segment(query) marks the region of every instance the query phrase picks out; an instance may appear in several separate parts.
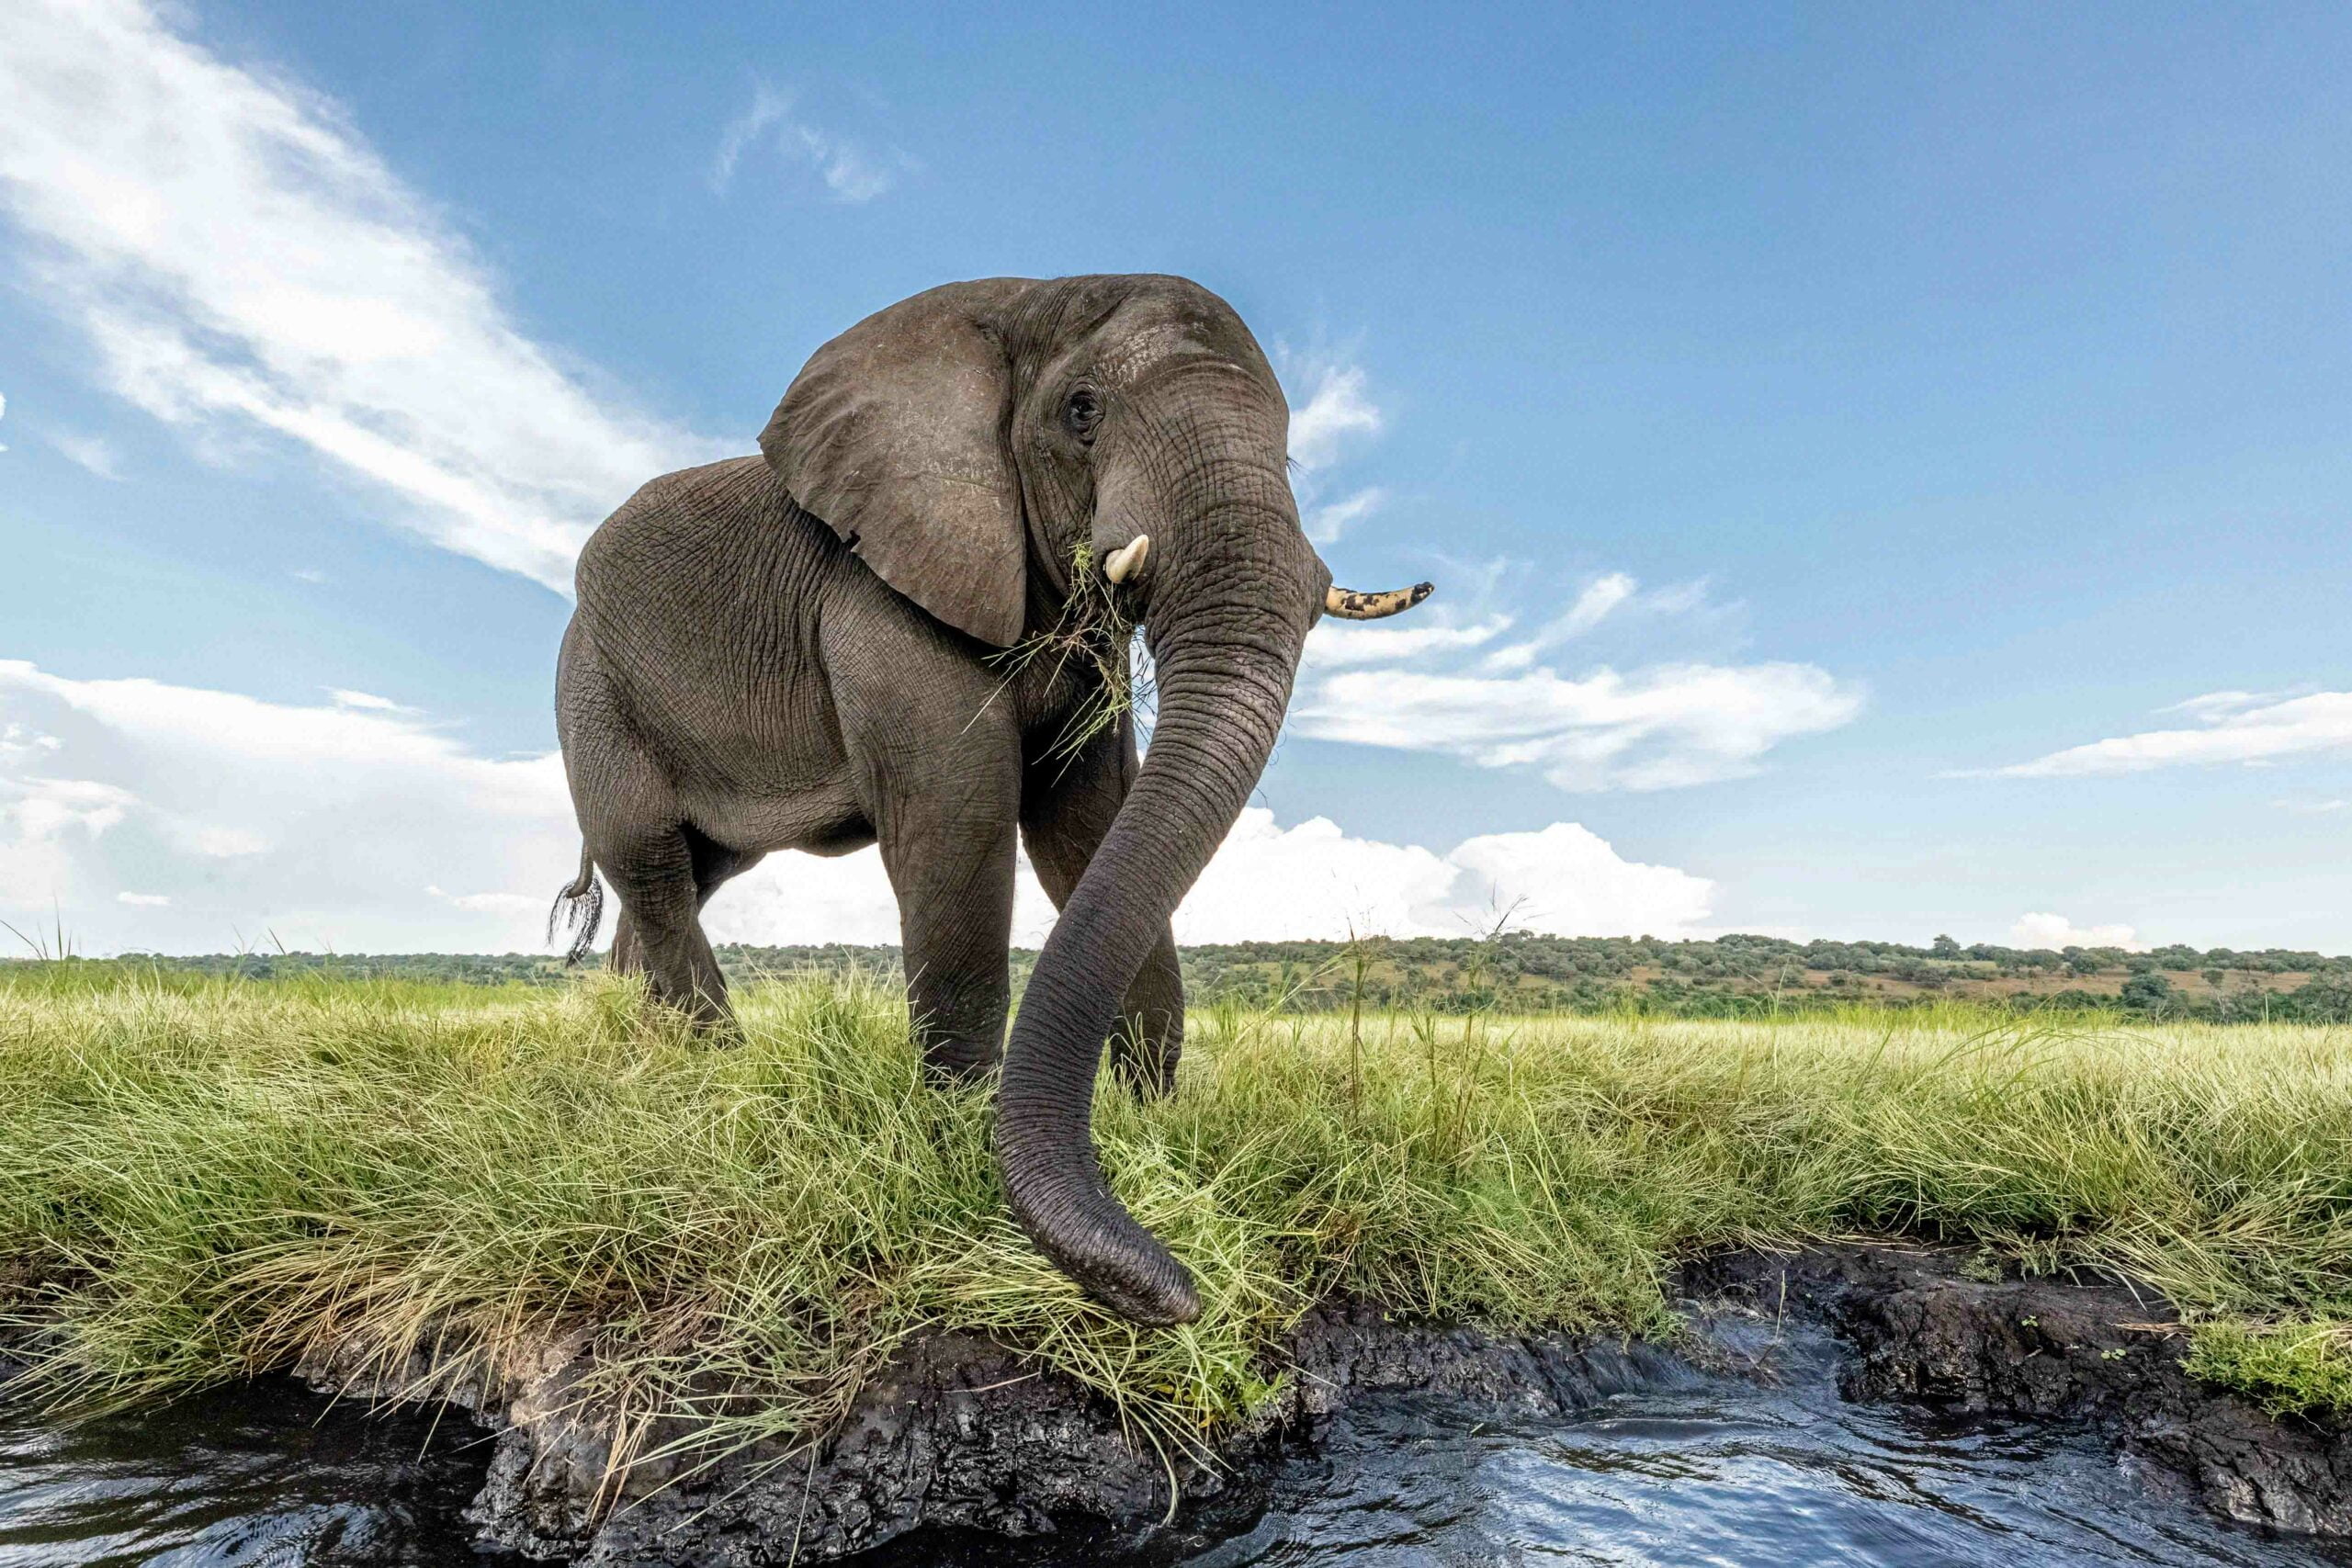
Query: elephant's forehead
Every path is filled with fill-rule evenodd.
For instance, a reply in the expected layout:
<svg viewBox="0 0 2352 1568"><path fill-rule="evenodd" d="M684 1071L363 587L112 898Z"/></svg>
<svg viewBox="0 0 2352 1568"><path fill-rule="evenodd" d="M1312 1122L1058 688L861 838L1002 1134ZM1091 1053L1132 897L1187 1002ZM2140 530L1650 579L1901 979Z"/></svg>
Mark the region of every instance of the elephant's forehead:
<svg viewBox="0 0 2352 1568"><path fill-rule="evenodd" d="M1105 345L1100 360L1102 374L1114 384L1125 385L1140 380L1163 361L1179 355L1196 356L1203 346L1199 333L1189 323L1174 321L1160 321L1129 328Z"/></svg>

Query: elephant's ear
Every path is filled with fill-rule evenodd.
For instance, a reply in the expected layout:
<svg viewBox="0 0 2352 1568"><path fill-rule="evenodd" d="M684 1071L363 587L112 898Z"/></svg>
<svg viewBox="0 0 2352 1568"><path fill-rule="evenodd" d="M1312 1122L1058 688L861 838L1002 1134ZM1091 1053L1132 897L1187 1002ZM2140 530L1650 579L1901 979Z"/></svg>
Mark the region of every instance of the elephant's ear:
<svg viewBox="0 0 2352 1568"><path fill-rule="evenodd" d="M831 527L889 584L940 620L991 644L1009 647L1022 635L1025 604L1025 540L1020 484L1007 441L1012 382L998 324L1032 284L1023 278L952 284L914 296L862 321L819 349L796 378L761 438L762 450L797 504Z"/></svg>

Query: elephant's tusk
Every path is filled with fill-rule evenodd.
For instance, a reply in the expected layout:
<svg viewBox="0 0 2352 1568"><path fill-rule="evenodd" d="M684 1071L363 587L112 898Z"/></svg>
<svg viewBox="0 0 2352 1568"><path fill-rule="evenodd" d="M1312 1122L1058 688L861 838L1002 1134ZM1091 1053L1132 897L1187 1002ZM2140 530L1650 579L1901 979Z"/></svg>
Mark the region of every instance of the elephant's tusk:
<svg viewBox="0 0 2352 1568"><path fill-rule="evenodd" d="M1325 613L1337 617L1358 620L1385 618L1418 605L1433 592L1433 583L1425 581L1406 589L1370 592L1341 589L1336 586L1328 588L1324 605Z"/></svg>
<svg viewBox="0 0 2352 1568"><path fill-rule="evenodd" d="M1109 581L1114 585L1123 583L1141 567L1148 553L1149 536L1138 534L1131 542L1114 552L1104 561L1104 572Z"/></svg>

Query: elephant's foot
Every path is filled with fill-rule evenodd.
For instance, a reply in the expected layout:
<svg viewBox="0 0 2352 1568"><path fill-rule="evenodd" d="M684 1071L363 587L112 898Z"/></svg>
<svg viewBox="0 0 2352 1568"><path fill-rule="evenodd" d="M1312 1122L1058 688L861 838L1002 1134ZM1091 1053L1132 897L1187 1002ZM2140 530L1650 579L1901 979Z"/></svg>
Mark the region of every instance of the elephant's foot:
<svg viewBox="0 0 2352 1568"><path fill-rule="evenodd" d="M925 1081L935 1089L967 1089L986 1080L1000 1065L1001 1052L986 1042L934 1037L922 1042L922 1068Z"/></svg>

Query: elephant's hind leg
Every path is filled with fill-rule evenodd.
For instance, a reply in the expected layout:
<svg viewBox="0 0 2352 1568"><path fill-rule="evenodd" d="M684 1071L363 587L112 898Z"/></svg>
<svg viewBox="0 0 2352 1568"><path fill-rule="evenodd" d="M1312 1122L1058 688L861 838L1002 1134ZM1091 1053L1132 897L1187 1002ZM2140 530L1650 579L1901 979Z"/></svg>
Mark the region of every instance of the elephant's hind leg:
<svg viewBox="0 0 2352 1568"><path fill-rule="evenodd" d="M684 1010L704 1027L731 1023L724 979L699 924L696 839L677 811L668 784L646 761L607 755L605 766L574 773L575 800L595 804L582 815L590 853L621 901L623 910L609 963L620 972L644 974L654 998Z"/></svg>
<svg viewBox="0 0 2352 1568"><path fill-rule="evenodd" d="M757 864L763 855L729 851L688 828L684 829L695 873L697 917L721 884ZM634 975L650 975L636 923L624 904L607 962L614 972Z"/></svg>

